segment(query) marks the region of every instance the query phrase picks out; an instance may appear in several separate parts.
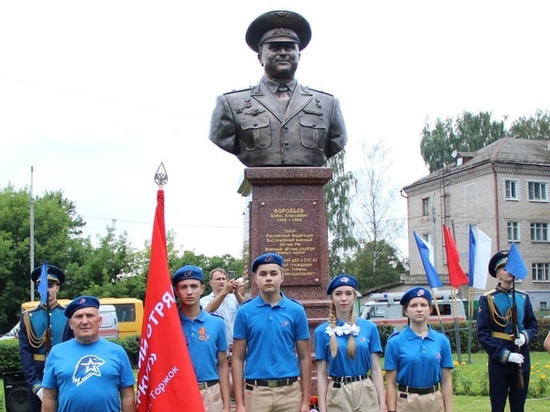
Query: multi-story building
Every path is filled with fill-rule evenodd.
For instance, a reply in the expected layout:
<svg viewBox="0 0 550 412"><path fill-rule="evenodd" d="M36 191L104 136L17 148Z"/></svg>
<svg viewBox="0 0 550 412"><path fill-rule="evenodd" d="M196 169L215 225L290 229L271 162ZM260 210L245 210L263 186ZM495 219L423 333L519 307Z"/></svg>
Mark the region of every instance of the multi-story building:
<svg viewBox="0 0 550 412"><path fill-rule="evenodd" d="M473 153L454 152L455 163L431 174L401 189L408 201L408 218L410 275L404 278L405 284L427 284L426 277L414 237L413 230L434 247L435 265L444 285L448 285L448 274L442 224L450 228L459 250L462 269L468 270L469 225L476 226L492 239L492 252L509 249L512 242L516 243L529 272L525 280L518 282L517 287L530 293L536 310L550 308L550 141L503 138ZM494 288L496 281L488 276L487 289Z"/></svg>

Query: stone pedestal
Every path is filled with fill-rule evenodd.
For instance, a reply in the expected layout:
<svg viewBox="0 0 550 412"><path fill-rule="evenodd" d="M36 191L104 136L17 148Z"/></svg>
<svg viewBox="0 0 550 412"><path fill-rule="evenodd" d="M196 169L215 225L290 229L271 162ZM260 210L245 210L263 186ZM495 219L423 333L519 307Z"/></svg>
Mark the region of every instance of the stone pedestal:
<svg viewBox="0 0 550 412"><path fill-rule="evenodd" d="M281 254L285 260L285 277L281 290L289 297L299 300L305 307L311 331L320 323L327 319L329 302L325 293L329 278L328 242L323 186L332 178L332 169L323 167L245 168L245 183L241 192L246 195L251 189L252 199L249 204L249 254L248 265L258 255L270 251ZM256 284L252 282L252 296L256 296L258 292Z"/></svg>

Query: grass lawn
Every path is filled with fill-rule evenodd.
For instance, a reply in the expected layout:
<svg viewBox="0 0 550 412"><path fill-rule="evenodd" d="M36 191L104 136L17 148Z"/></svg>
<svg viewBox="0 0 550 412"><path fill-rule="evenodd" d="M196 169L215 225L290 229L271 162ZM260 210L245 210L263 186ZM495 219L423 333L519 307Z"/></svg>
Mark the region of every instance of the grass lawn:
<svg viewBox="0 0 550 412"><path fill-rule="evenodd" d="M485 353L471 354L471 363L468 363L468 355L464 353L461 357L462 364L457 367L461 369L460 376L471 375L478 378L472 379L473 391L476 392L480 389L478 383L487 372L487 356ZM459 396L455 395L453 398L453 406L455 411L464 412L469 412L490 411L490 401L488 396ZM531 352L531 364L532 366L530 383L536 385L540 382L541 373L549 376L544 380L546 385L550 386L550 356L545 352ZM547 397L539 398L528 398L525 405L525 411L528 412L550 411L550 393ZM454 379L452 384L455 386L461 384ZM455 353L452 357L457 361L457 356ZM506 411L510 410L508 405Z"/></svg>

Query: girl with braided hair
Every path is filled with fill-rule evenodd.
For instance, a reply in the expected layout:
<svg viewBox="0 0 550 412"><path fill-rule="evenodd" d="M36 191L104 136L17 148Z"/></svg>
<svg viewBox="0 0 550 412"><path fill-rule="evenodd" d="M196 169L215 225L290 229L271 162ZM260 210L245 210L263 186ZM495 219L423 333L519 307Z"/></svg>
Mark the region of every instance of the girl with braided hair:
<svg viewBox="0 0 550 412"><path fill-rule="evenodd" d="M354 313L354 302L358 295L358 281L352 276L343 274L332 279L327 288L327 294L331 298L329 320L318 326L315 331L315 350L317 365L317 387L319 398L319 412L353 412L376 411L385 412L386 408L382 373L379 360L379 355L382 351L379 333L374 323L368 320L357 318Z"/></svg>

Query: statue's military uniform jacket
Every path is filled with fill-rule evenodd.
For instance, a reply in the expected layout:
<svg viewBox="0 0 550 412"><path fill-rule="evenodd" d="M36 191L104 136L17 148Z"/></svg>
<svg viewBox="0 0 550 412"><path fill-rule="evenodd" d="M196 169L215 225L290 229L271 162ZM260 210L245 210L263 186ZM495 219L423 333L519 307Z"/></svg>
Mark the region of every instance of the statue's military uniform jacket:
<svg viewBox="0 0 550 412"><path fill-rule="evenodd" d="M517 364L507 362L510 352L517 352L514 344L514 340L511 336L514 332L514 326L512 320L513 290L504 289L500 285L496 288L479 297L479 303L477 321L477 335L480 343L489 356L489 373L515 374L517 369ZM523 365L523 371L530 370L529 343L536 339L537 331L537 323L529 297L525 292L515 290L515 297L519 330L526 336L526 343L521 347L520 352L525 358Z"/></svg>
<svg viewBox="0 0 550 412"><path fill-rule="evenodd" d="M279 105L276 95L269 90L262 80L257 86L248 89L227 93L218 97L211 124L210 139L221 148L237 156L242 163L249 167L266 166L323 166L328 158L342 150L347 141L345 127L338 100L329 94L296 84L286 111Z"/></svg>
<svg viewBox="0 0 550 412"><path fill-rule="evenodd" d="M19 343L20 352L24 375L27 383L32 389L34 393L40 388L44 370L47 344L46 343L46 331L48 319L46 304L29 311L22 313L20 320ZM51 347L71 337L67 323L67 319L64 314L64 307L56 303L50 309L50 325Z"/></svg>

